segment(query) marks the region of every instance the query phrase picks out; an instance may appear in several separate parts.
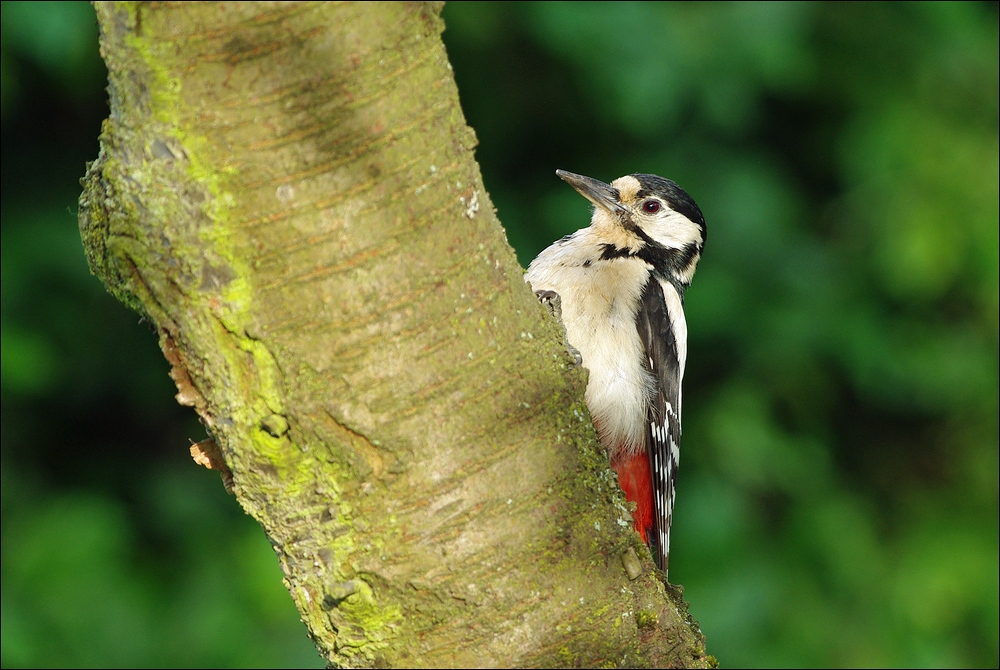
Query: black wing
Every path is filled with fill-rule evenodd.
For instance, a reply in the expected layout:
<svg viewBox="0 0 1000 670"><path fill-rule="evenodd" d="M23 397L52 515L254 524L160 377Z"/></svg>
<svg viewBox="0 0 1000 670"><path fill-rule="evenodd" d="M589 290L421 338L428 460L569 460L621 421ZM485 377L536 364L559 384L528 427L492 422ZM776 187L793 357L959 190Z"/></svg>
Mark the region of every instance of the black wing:
<svg viewBox="0 0 1000 670"><path fill-rule="evenodd" d="M651 275L640 299L636 325L646 356L645 364L656 380L656 392L647 412L648 431L647 448L652 472L656 529L653 535L658 566L666 573L668 568L670 528L674 503L681 428L680 419L680 365L677 345L661 282ZM676 290L668 285L666 290Z"/></svg>

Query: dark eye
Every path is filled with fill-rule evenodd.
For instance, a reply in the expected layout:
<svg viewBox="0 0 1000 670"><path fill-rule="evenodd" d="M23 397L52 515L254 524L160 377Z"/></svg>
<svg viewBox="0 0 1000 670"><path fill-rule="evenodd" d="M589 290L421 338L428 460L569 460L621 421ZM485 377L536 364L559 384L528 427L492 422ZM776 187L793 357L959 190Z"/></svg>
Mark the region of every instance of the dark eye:
<svg viewBox="0 0 1000 670"><path fill-rule="evenodd" d="M651 214L658 212L660 210L661 206L659 202L655 200L647 200L642 204L642 208L644 212Z"/></svg>

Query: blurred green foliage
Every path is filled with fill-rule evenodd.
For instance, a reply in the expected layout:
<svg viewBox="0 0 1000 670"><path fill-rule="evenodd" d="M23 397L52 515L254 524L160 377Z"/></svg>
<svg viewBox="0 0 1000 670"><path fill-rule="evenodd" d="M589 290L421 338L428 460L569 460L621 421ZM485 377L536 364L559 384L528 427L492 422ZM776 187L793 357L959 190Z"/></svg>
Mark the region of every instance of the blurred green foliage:
<svg viewBox="0 0 1000 670"><path fill-rule="evenodd" d="M998 269L998 15L996 3L851 4L474 3L448 3L445 38L488 188L522 262L589 219L587 203L552 174L559 167L607 180L632 172L653 172L675 179L695 197L709 221L706 251L687 301L690 336L684 446L671 565L715 654L725 666L998 666L998 315L1000 308ZM100 121L107 113L93 12L86 3L4 3L2 7L2 596L2 665L318 665L262 533L223 492L216 475L191 464L185 441L203 436L191 413L177 406L154 336L87 274L74 215L84 162L96 157Z"/></svg>

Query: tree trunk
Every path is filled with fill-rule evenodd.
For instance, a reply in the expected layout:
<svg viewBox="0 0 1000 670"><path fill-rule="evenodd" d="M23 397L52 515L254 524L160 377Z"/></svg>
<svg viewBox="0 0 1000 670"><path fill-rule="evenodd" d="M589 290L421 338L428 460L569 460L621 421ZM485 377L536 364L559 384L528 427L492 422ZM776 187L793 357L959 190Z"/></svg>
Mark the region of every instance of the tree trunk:
<svg viewBox="0 0 1000 670"><path fill-rule="evenodd" d="M705 665L704 640L676 593L661 582L635 533L582 401L586 372L572 368L557 326L530 294L482 183L441 36L440 5L411 3L96 3L112 108L101 135L101 152L84 177L79 224L91 267L114 294L155 323L182 403L195 407L218 446L203 444L196 455L224 471L241 505L267 532L307 629L329 664L350 666Z"/></svg>

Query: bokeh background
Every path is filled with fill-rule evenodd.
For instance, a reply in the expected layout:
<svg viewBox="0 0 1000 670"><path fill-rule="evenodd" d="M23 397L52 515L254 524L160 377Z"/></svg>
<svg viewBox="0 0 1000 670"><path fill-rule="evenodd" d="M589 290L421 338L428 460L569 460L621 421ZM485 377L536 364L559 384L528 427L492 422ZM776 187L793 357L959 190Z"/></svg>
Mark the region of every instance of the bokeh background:
<svg viewBox="0 0 1000 670"><path fill-rule="evenodd" d="M998 4L814 4L448 3L446 40L486 183L523 265L556 238L587 223L588 204L553 175L558 167L608 180L632 172L654 172L676 180L696 198L708 221L707 249L687 299L690 334L684 449L670 570L723 666L998 666ZM186 447L205 435L191 411L178 406L154 334L89 276L76 227L78 180L97 153L99 127L107 111L94 12L87 3L2 3L2 666L315 666L321 662L304 633L263 533L224 492L217 475L192 464Z"/></svg>

